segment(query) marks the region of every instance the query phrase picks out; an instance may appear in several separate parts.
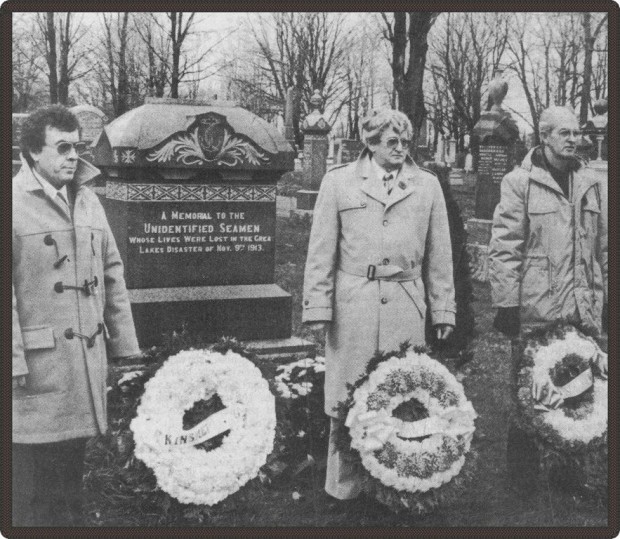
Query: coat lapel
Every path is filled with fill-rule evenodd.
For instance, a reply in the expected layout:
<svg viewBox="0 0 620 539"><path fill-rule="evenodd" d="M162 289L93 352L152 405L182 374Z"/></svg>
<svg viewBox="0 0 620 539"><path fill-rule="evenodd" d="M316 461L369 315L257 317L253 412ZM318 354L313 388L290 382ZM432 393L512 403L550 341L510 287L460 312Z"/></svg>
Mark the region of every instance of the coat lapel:
<svg viewBox="0 0 620 539"><path fill-rule="evenodd" d="M387 194L381 182L374 176L369 154L366 149L360 156L356 164L356 171L355 176L359 183L360 189L366 194L376 200L385 205L387 200Z"/></svg>
<svg viewBox="0 0 620 539"><path fill-rule="evenodd" d="M357 161L355 171L355 176L359 181L360 189L366 194L386 206L386 210L395 204L406 198L415 191L415 178L414 173L419 169L410 157L408 157L399 174L390 195L388 195L381 181L374 175L370 160L370 155L368 151L364 150Z"/></svg>
<svg viewBox="0 0 620 539"><path fill-rule="evenodd" d="M386 210L406 198L414 192L416 184L414 174L418 169L413 160L408 159L403 166L396 180L396 182L388 199L387 202Z"/></svg>

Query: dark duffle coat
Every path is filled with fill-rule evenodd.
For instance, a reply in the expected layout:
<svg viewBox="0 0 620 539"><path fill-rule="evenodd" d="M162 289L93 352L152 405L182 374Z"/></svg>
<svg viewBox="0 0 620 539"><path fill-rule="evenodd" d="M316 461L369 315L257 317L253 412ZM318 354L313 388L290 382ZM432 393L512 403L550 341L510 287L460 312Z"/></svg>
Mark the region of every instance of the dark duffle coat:
<svg viewBox="0 0 620 539"><path fill-rule="evenodd" d="M75 201L72 221L68 210L61 202L48 196L25 162L13 181L12 256L13 286L12 375L26 375L26 386L13 389L13 443L43 443L96 435L107 429L106 397L107 353L112 357L135 355L139 353L128 296L123 275L123 265L105 214L96 194L82 184L100 173L96 168L80 159L75 179ZM92 338L91 342L77 336L68 339L68 329ZM82 290L64 289L64 285L82 286ZM99 324L105 325L103 331L97 335ZM55 265L65 254L67 259ZM85 282L92 284L83 288Z"/></svg>
<svg viewBox="0 0 620 539"><path fill-rule="evenodd" d="M433 324L443 323L454 324L455 308L451 247L446 207L439 181L432 173L422 170L409 159L403 166L388 197L380 178L375 177L368 152L364 152L356 162L328 172L323 179L315 207L305 272L303 321L330 321L326 344L325 412L335 417L334 406L347 397L346 384L354 382L364 371L367 363L377 350L392 351L407 339L413 344L424 344L426 302L428 298Z"/></svg>

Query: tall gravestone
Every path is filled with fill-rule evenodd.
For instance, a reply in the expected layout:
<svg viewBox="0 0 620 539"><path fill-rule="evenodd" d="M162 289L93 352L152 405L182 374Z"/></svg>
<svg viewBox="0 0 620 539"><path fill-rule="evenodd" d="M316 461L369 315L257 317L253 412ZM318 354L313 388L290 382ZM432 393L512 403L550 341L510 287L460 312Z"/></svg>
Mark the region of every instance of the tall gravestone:
<svg viewBox="0 0 620 539"><path fill-rule="evenodd" d="M69 110L76 116L80 125L80 140L86 144L80 152L80 157L92 162L92 145L97 140L107 121L106 115L99 108L89 105L76 105Z"/></svg>
<svg viewBox="0 0 620 539"><path fill-rule="evenodd" d="M311 111L304 120L301 128L304 134L303 184L305 188L297 192L297 208L305 210L313 209L322 179L325 174L329 145L328 135L331 128L320 110L323 103L319 90L315 90L310 102Z"/></svg>
<svg viewBox="0 0 620 539"><path fill-rule="evenodd" d="M483 282L488 280L488 245L490 240L493 214L494 210L500 199L500 190L502 178L515 166L516 150L519 133L518 127L509 113L502 108L501 104L508 90L508 84L498 76L491 83L489 89L489 98L492 104L491 109L483 113L474 128L473 133L479 140L478 171L475 192L475 218L467 221L468 242L467 246L470 256L473 278Z"/></svg>
<svg viewBox="0 0 620 539"><path fill-rule="evenodd" d="M234 104L221 102L191 102L173 99L147 98L144 105L128 112L106 125L94 148L94 164L103 170L106 180L103 202L125 266L125 274L140 343L144 345L160 342L164 333L185 326L212 339L230 335L244 340L261 339L285 339L291 336L291 296L275 284L276 184L283 172L293 169L294 152L274 126Z"/></svg>

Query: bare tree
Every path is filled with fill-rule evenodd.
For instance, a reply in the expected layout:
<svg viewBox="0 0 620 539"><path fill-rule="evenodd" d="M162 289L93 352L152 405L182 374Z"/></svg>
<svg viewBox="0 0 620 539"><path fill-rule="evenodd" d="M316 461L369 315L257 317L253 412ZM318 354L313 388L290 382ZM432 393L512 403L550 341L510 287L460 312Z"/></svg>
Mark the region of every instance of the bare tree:
<svg viewBox="0 0 620 539"><path fill-rule="evenodd" d="M597 38L603 27L607 22L608 14L605 14L599 21L593 31L592 28L592 14L585 11L582 15L582 21L584 41L585 45L584 50L583 79L583 86L581 98L579 118L581 126L587 122L590 109L591 97L592 71L593 53Z"/></svg>
<svg viewBox="0 0 620 539"><path fill-rule="evenodd" d="M383 12L384 28L384 36L392 45L392 57L391 64L394 82L394 87L398 100L398 109L403 111L411 120L414 130L412 144L412 148L417 148L420 130L426 118L426 111L424 103L423 83L428 45L427 36L439 13L429 12L394 12L392 18Z"/></svg>
<svg viewBox="0 0 620 539"><path fill-rule="evenodd" d="M69 97L69 87L72 82L87 75L91 71L86 62L90 49L81 46L81 42L88 33L88 29L82 22L80 18L74 19L72 12L64 13L48 12L44 14L37 14L38 31L36 37L36 46L46 62L45 70L49 80L50 102L68 105Z"/></svg>
<svg viewBox="0 0 620 539"><path fill-rule="evenodd" d="M261 116L267 111L283 111L287 90L292 87L296 89L297 101L294 108L293 126L297 143L301 143L302 138L299 128L299 120L308 110L308 103L315 89L319 89L325 101L325 108L330 122L336 117L347 103L347 82L345 72L346 55L349 31L345 29L345 15L329 13L303 13L289 12L260 15L249 22L254 44L238 54L236 67L227 72L232 83L231 89L234 94L245 93L248 102L248 92L254 95L251 99L263 110L252 110Z"/></svg>
<svg viewBox="0 0 620 539"><path fill-rule="evenodd" d="M163 15L159 13L148 13L137 19L136 27L147 49L149 71L148 84L151 94L161 97L168 87L170 97L178 98L180 94L180 85L191 79L192 85L213 75L219 68L216 63L206 64L205 61L224 37L215 43L205 40L206 32L202 32L197 29L199 21L196 17L196 13L172 12L167 12ZM208 46L204 46L206 42L210 42Z"/></svg>
<svg viewBox="0 0 620 539"><path fill-rule="evenodd" d="M35 26L32 18L20 17L14 14L13 33L12 62L12 112L27 112L34 106L41 106L47 99L43 88L44 84L41 79L41 72L38 65L39 55L34 42Z"/></svg>
<svg viewBox="0 0 620 539"><path fill-rule="evenodd" d="M508 38L506 14L500 13L447 13L439 18L432 30L432 47L429 56L430 70L432 74L434 89L440 96L436 101L443 110L432 115L443 123L440 127L442 132L447 131L453 135L462 150L464 135L471 132L478 121L484 106L483 97L494 74L500 68ZM448 89L448 96L443 92L442 88Z"/></svg>

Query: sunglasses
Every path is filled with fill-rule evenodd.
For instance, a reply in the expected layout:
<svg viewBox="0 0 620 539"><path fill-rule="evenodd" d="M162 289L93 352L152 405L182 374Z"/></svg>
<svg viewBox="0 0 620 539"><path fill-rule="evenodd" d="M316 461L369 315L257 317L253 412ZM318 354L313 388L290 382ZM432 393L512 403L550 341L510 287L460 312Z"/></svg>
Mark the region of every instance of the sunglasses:
<svg viewBox="0 0 620 539"><path fill-rule="evenodd" d="M385 142L386 146L389 148L395 148L398 146L399 142L403 148L406 149L408 148L412 140L408 139L395 137L389 137Z"/></svg>
<svg viewBox="0 0 620 539"><path fill-rule="evenodd" d="M69 154L73 148L79 154L84 151L86 147L86 143L81 141L76 143L66 142L61 142L54 146L58 154L63 156Z"/></svg>

